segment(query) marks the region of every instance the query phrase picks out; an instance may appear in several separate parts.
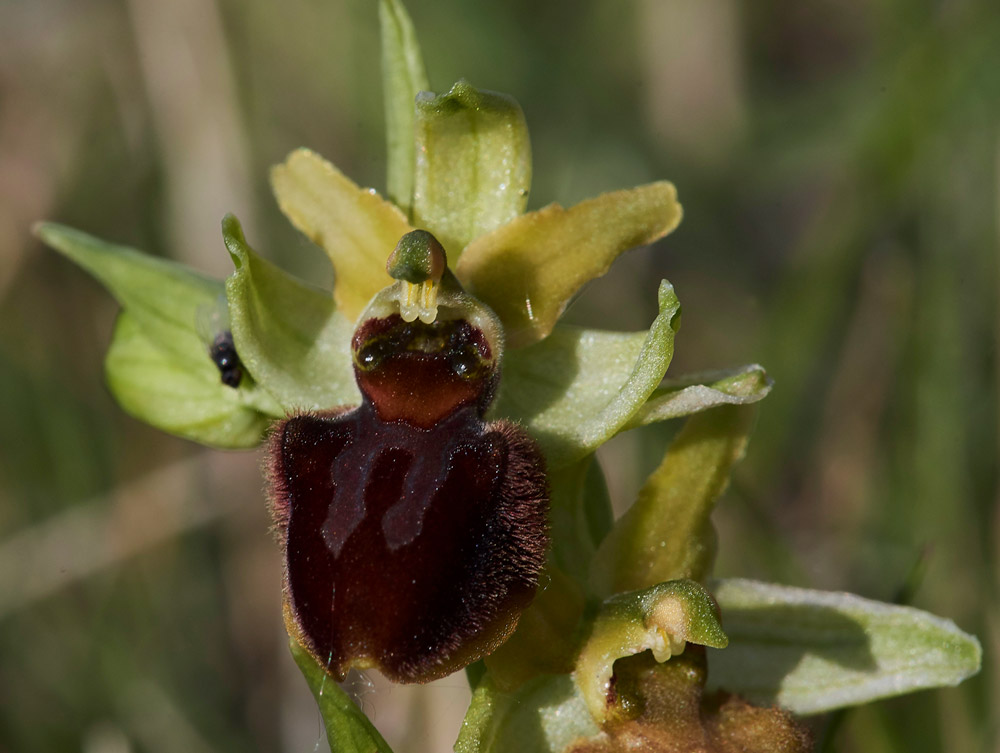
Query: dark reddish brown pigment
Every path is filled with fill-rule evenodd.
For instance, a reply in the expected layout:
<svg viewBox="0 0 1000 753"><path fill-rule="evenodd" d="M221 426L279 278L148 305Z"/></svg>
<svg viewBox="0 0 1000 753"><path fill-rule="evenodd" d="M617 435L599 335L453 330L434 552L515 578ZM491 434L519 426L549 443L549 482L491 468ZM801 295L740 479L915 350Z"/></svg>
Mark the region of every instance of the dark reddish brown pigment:
<svg viewBox="0 0 1000 753"><path fill-rule="evenodd" d="M511 632L521 611L532 600L547 546L547 492L542 459L533 442L514 424L481 420L496 384L496 365L483 334L463 321L406 324L398 316L364 322L353 340L356 375L364 397L359 408L295 416L279 424L271 439L272 510L285 551L286 620L291 633L338 679L352 666L374 666L396 681L423 682L448 674L491 651Z"/></svg>

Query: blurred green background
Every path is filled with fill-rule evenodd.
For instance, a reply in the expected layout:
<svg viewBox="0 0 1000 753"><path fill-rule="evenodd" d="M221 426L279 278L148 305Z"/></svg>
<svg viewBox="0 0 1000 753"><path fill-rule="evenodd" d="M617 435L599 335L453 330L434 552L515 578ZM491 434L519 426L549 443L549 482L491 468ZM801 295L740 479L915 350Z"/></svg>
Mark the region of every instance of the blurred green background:
<svg viewBox="0 0 1000 753"><path fill-rule="evenodd" d="M760 361L775 379L745 461L717 514L722 547L717 571L904 601L951 618L984 642L984 671L959 688L921 693L844 714L828 751L1000 751L998 564L998 236L1000 221L1000 10L994 0L757 0L573 0L491 3L409 0L433 86L441 92L459 77L518 97L531 127L535 170L532 208L667 177L677 184L686 215L680 230L655 247L632 252L572 306L571 320L613 328L644 329L655 314L656 280L668 276L685 306L672 374ZM225 276L230 269L218 226L225 211L238 213L255 247L303 277L329 284L326 259L283 220L268 193L267 169L299 144L322 153L362 185L384 186L384 156L376 0L0 0L0 752L318 751L323 746L318 714L286 651L280 616L279 554L268 533L258 455L211 452L161 434L123 415L102 386L102 362L116 307L94 281L31 238L30 223L46 217ZM353 687L398 751L449 750L468 697L461 675L415 691L358 675ZM618 438L602 451L616 503L626 505L660 456L671 427L655 427Z"/></svg>

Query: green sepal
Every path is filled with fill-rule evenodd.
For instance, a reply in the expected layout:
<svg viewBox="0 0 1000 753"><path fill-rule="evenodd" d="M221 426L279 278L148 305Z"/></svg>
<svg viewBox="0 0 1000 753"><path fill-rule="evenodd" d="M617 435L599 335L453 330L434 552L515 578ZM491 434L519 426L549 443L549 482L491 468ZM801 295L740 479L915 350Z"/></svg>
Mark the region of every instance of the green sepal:
<svg viewBox="0 0 1000 753"><path fill-rule="evenodd" d="M591 565L590 584L594 593L604 596L678 578L703 579L710 569L715 555L715 534L710 521L710 515L716 501L727 485L731 468L743 455L753 417L753 408L749 406L723 406L690 417L669 447L660 465L650 476L639 493L638 499L616 523L601 545Z"/></svg>
<svg viewBox="0 0 1000 753"><path fill-rule="evenodd" d="M285 411L323 409L360 403L360 394L355 383L349 348L354 325L338 312L331 294L299 281L255 253L247 243L238 219L228 214L222 222L224 240L237 270L226 280L232 334L240 357L259 383L273 395Z"/></svg>
<svg viewBox="0 0 1000 753"><path fill-rule="evenodd" d="M614 520L602 471L592 454L549 475L550 497L550 530L553 546L547 563L540 576L541 585L533 602L522 614L515 632L498 650L486 658L486 664L498 687L510 689L539 674L569 672L580 638L578 627L586 605L586 589L590 560Z"/></svg>
<svg viewBox="0 0 1000 753"><path fill-rule="evenodd" d="M615 661L650 649L656 661L661 662L683 652L686 642L725 649L729 641L720 624L715 602L703 586L692 580L675 580L641 590L620 594L604 602L593 624L590 634L579 655L574 676L593 717L600 724L604 723L608 707L608 694Z"/></svg>
<svg viewBox="0 0 1000 753"><path fill-rule="evenodd" d="M414 226L429 229L442 243L453 266L457 263L462 250L474 239L503 225L523 213L526 207L531 177L530 143L524 115L516 101L507 95L476 89L466 81L458 81L444 96L422 91L416 98L416 158L412 214Z"/></svg>
<svg viewBox="0 0 1000 753"><path fill-rule="evenodd" d="M496 408L497 414L519 420L543 448L550 470L556 470L580 460L626 427L661 382L673 355L675 334L680 324L680 304L670 283L663 280L658 291L659 313L648 332L616 333L558 325L549 337L534 345L507 353L504 364L504 377Z"/></svg>
<svg viewBox="0 0 1000 753"><path fill-rule="evenodd" d="M550 560L540 575L540 587L532 603L521 613L516 630L498 649L485 658L485 665L497 687L507 690L515 689L540 674L565 674L572 670L580 639L580 620L584 613L585 603L583 590L579 582L565 573Z"/></svg>
<svg viewBox="0 0 1000 753"><path fill-rule="evenodd" d="M277 408L272 399L246 374L237 389L221 384L219 372L208 358L194 366L181 362L146 336L135 318L126 310L118 316L105 362L106 380L111 393L127 413L163 431L212 447L232 449L252 448L260 444Z"/></svg>
<svg viewBox="0 0 1000 753"><path fill-rule="evenodd" d="M588 711L579 689L568 674L541 676L527 683L514 692L502 692L488 675L475 690L454 750L458 753L563 753L573 743L579 740L592 738L601 732Z"/></svg>
<svg viewBox="0 0 1000 753"><path fill-rule="evenodd" d="M847 593L817 591L740 579L721 579L711 585L722 612L731 645L723 652L709 652L709 687L734 692L757 704L777 704L797 714L815 714L927 688L954 686L980 670L983 649L975 637L962 631L951 621L914 608L877 602Z"/></svg>
<svg viewBox="0 0 1000 753"><path fill-rule="evenodd" d="M379 9L381 44L382 81L386 124L387 154L387 191L389 198L409 216L411 212L414 185L415 153L414 124L415 116L415 99L418 92L426 90L428 85L420 47L412 22L404 6L397 0L380 0Z"/></svg>
<svg viewBox="0 0 1000 753"><path fill-rule="evenodd" d="M549 514L554 560L561 569L579 582L582 586L586 585L591 561L599 545L612 524L613 516L603 474L592 453L570 465L561 467L549 472L550 497L550 510Z"/></svg>
<svg viewBox="0 0 1000 753"><path fill-rule="evenodd" d="M36 227L37 236L99 279L124 309L115 327L105 366L109 388L128 413L164 431L207 445L224 448L248 448L260 443L271 417L282 414L279 406L245 373L238 389L222 384L219 371L211 360L206 334L198 331L198 317L224 303L224 285L179 264L109 243L64 226L44 222Z"/></svg>
<svg viewBox="0 0 1000 753"><path fill-rule="evenodd" d="M391 748L364 714L336 682L331 679L323 667L318 664L308 652L293 639L288 643L294 659L306 680L317 702L325 727L331 753L392 753Z"/></svg>
<svg viewBox="0 0 1000 753"><path fill-rule="evenodd" d="M222 283L175 262L149 255L128 247L112 244L71 228L52 223L41 223L35 227L35 232L44 242L76 263L96 278L131 316L147 338L189 366L209 361L207 346L195 327L199 309L214 306L223 290Z"/></svg>

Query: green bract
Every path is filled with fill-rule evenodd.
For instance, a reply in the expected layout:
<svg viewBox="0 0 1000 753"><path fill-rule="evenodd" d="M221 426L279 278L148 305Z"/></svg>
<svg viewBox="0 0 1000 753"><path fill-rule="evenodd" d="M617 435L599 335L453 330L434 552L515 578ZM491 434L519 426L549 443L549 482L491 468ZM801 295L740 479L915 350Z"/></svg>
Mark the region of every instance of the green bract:
<svg viewBox="0 0 1000 753"><path fill-rule="evenodd" d="M801 714L813 714L926 688L956 685L979 670L982 654L979 642L949 621L910 607L886 604L845 593L830 593L737 579L726 579L711 584L724 613L733 648L711 656L713 675L709 684L735 691L755 702L780 705Z"/></svg>
<svg viewBox="0 0 1000 753"><path fill-rule="evenodd" d="M604 194L566 209L556 204L525 213L532 166L526 120L515 100L459 81L444 95L430 94L411 20L397 0L380 0L390 201L358 186L313 151L296 149L270 175L278 204L293 224L328 253L336 275L332 292L298 281L253 251L234 216L223 219L223 237L235 267L227 281L211 280L189 269L52 224L39 225L38 236L103 282L122 307L106 360L109 387L128 413L179 436L216 447L243 448L259 445L273 420L295 411L318 411L360 402L349 347L356 319L376 294L392 283L385 261L403 236L418 228L440 238L458 283L497 313L506 342L500 391L492 414L519 423L541 447L547 464L552 545L539 594L503 647L468 670L476 692L455 750L465 753L516 751L613 750L638 734L670 738L662 707L639 709L646 694L673 692L688 705L684 734L713 736L726 725L740 725L751 707L724 694L714 699L704 731L698 722L708 645L708 686L801 713L813 713L920 688L954 684L979 670L980 645L952 624L919 611L861 599L737 580L710 581L716 543L709 515L746 446L756 404L772 387L760 365L665 379L681 319L679 297L666 279L657 286L659 312L647 331L623 333L567 326L557 322L568 301L626 250L661 239L677 227L682 215L673 184L662 182ZM595 450L619 432L682 416L686 421L629 510L615 522ZM317 698L332 748L339 753L390 750L384 740L309 654L293 643L293 653ZM224 385L209 350L213 336L229 331L243 367L238 386ZM393 275L411 284L441 279L442 269L402 248ZM784 712L755 709L776 729L788 730L798 746L804 738Z"/></svg>

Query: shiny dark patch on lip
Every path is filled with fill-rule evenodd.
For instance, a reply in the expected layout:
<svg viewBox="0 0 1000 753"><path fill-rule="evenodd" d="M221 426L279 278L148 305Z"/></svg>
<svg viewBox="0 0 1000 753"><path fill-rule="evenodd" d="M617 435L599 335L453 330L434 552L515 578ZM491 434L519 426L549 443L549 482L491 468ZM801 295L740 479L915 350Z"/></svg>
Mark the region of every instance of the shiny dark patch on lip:
<svg viewBox="0 0 1000 753"><path fill-rule="evenodd" d="M385 318L368 320L359 327L351 343L357 380L362 391L375 407L380 418L389 421L403 420L422 428L429 428L463 406L477 405L480 415L490 403L495 385L496 365L490 347L482 333L464 320L438 321L430 325L419 321L405 322L398 314Z"/></svg>

